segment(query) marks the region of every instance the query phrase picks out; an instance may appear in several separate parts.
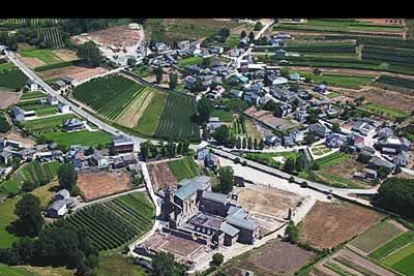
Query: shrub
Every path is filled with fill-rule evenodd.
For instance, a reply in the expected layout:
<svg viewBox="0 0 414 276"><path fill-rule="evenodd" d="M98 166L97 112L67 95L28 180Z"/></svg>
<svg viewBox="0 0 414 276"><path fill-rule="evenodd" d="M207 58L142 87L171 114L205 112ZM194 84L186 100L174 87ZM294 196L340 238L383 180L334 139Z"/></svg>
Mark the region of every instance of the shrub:
<svg viewBox="0 0 414 276"><path fill-rule="evenodd" d="M212 258L212 264L216 266L220 266L223 262L224 260L224 256L220 253L215 253Z"/></svg>

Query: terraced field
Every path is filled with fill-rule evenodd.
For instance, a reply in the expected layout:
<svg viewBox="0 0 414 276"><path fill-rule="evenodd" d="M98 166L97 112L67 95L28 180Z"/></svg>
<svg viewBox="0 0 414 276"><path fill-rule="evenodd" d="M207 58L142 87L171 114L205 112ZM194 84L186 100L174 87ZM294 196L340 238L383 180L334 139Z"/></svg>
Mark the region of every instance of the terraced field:
<svg viewBox="0 0 414 276"><path fill-rule="evenodd" d="M68 217L65 221L70 225L76 228L84 227L88 230L88 234L96 247L100 250L107 250L117 248L134 238L143 235L151 228L153 215L153 207L145 193L138 192L119 197L104 203L96 204L83 209Z"/></svg>
<svg viewBox="0 0 414 276"><path fill-rule="evenodd" d="M182 159L168 162L168 164L175 177L178 182L186 178L189 179L193 178L198 175L199 175L199 168L192 158L193 157L185 157Z"/></svg>

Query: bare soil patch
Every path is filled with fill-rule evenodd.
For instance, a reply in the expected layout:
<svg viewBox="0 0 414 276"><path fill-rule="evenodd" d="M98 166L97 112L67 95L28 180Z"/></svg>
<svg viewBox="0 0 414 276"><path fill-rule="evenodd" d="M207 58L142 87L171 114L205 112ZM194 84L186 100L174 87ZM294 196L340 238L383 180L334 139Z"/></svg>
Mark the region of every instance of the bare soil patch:
<svg viewBox="0 0 414 276"><path fill-rule="evenodd" d="M67 61L77 60L78 58L76 52L68 49L58 49L60 50L56 50L52 51L53 54L62 60L66 62Z"/></svg>
<svg viewBox="0 0 414 276"><path fill-rule="evenodd" d="M67 76L68 77L74 78L77 82L79 82L97 75L99 75L108 71L107 69L101 67L91 68L82 67L76 66L69 66L65 67L59 68L38 72L37 74L43 79L46 80L52 80Z"/></svg>
<svg viewBox="0 0 414 276"><path fill-rule="evenodd" d="M154 186L155 191L156 191L167 188L176 188L178 183L178 182L175 178L173 173L170 168L168 164L168 162L151 162L153 163L149 163L149 173L152 185Z"/></svg>
<svg viewBox="0 0 414 276"><path fill-rule="evenodd" d="M245 113L257 119L274 128L286 129L292 126L292 122L289 121L281 118L274 117L271 111L262 110L258 111L254 106L246 110Z"/></svg>
<svg viewBox="0 0 414 276"><path fill-rule="evenodd" d="M340 244L348 240L358 234L364 231L379 221L384 216L378 213L353 204L338 201L333 204L329 203L317 202L312 208L300 225L299 240L304 243L307 243L317 248L331 248Z"/></svg>
<svg viewBox="0 0 414 276"><path fill-rule="evenodd" d="M32 147L35 145L35 141L27 137L23 137L23 136L20 130L16 130L11 132L4 136L8 139L22 143L28 147Z"/></svg>
<svg viewBox="0 0 414 276"><path fill-rule="evenodd" d="M14 104L15 104L19 101L21 94L22 93L16 92L10 92L2 90L0 90L0 109L5 109Z"/></svg>
<svg viewBox="0 0 414 276"><path fill-rule="evenodd" d="M246 257L238 260L233 264L226 268L225 271L230 275L241 275L242 269L245 269L253 271L258 275L272 276L291 275L315 256L315 253L307 251L292 244L275 239L270 241L260 248L254 251Z"/></svg>
<svg viewBox="0 0 414 276"><path fill-rule="evenodd" d="M116 45L129 46L135 46L138 41L140 37L140 30L135 30L129 29L128 26L118 26L109 28L95 32L88 33L86 36L79 36L75 37L72 41L76 43L83 42L81 41L92 39L97 43L103 46L112 46Z"/></svg>
<svg viewBox="0 0 414 276"><path fill-rule="evenodd" d="M138 98L117 118L116 122L127 127L132 128L136 126L147 107L151 101L154 95L149 89L145 89L147 90L142 91Z"/></svg>
<svg viewBox="0 0 414 276"><path fill-rule="evenodd" d="M131 189L130 188L129 184L130 182L130 178L129 174L125 171L114 171L112 172L106 171L102 172L82 172L78 174L78 179L77 184L81 191L85 200L88 201L117 193Z"/></svg>
<svg viewBox="0 0 414 276"><path fill-rule="evenodd" d="M359 94L359 96L364 96L367 102L371 102L385 106L391 108L399 110L408 111L410 112L414 110L414 104L413 106L414 97L404 94L396 92L388 91L380 89L375 89L375 88Z"/></svg>
<svg viewBox="0 0 414 276"><path fill-rule="evenodd" d="M19 59L28 67L32 69L45 65L47 64L41 60L37 58L25 57L20 57Z"/></svg>
<svg viewBox="0 0 414 276"><path fill-rule="evenodd" d="M334 175L348 179L352 179L352 174L357 171L361 172L364 168L364 165L359 162L357 162L355 158L351 156L347 160L338 164L327 167L323 169L323 171L328 173Z"/></svg>

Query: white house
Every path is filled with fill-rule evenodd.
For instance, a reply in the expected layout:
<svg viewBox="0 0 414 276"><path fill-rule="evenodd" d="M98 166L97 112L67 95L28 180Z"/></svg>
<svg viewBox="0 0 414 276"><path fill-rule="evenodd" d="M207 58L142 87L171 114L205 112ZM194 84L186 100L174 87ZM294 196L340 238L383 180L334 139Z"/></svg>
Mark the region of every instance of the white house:
<svg viewBox="0 0 414 276"><path fill-rule="evenodd" d="M69 113L70 111L70 107L67 105L62 103L58 105L58 111L61 113Z"/></svg>
<svg viewBox="0 0 414 276"><path fill-rule="evenodd" d="M49 105L58 105L59 103L57 97L50 95L49 94L48 101Z"/></svg>
<svg viewBox="0 0 414 276"><path fill-rule="evenodd" d="M298 73L294 73L289 75L289 79L292 81L299 81L300 79L300 75Z"/></svg>
<svg viewBox="0 0 414 276"><path fill-rule="evenodd" d="M38 90L38 85L35 81L30 79L29 81L28 79L27 86L29 87L30 91L34 91Z"/></svg>

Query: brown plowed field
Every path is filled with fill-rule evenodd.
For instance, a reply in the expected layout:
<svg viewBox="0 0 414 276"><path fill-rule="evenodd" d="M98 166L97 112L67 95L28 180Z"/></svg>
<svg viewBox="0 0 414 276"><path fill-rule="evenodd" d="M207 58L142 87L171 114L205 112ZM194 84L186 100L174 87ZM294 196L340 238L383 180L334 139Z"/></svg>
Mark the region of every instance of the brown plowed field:
<svg viewBox="0 0 414 276"><path fill-rule="evenodd" d="M68 77L74 78L75 80L79 82L94 76L99 75L103 73L109 71L106 69L101 67L91 68L82 67L76 66L68 66L66 67L58 68L39 72L37 73L42 79L47 80L52 80L67 76Z"/></svg>
<svg viewBox="0 0 414 276"><path fill-rule="evenodd" d="M149 164L149 173L152 185L153 185L155 191L169 187L172 188L176 188L178 183L173 174L167 162L154 162Z"/></svg>
<svg viewBox="0 0 414 276"><path fill-rule="evenodd" d="M78 174L78 178L77 185L80 189L86 202L89 201L124 191L129 190L130 176L126 171L118 171L114 172L104 171L102 172L82 172Z"/></svg>
<svg viewBox="0 0 414 276"><path fill-rule="evenodd" d="M330 203L317 202L312 208L300 225L299 240L304 243L307 243L317 248L331 248L340 244L348 240L358 234L364 231L376 223L380 221L383 216L378 213L353 204L342 202L332 204Z"/></svg>

